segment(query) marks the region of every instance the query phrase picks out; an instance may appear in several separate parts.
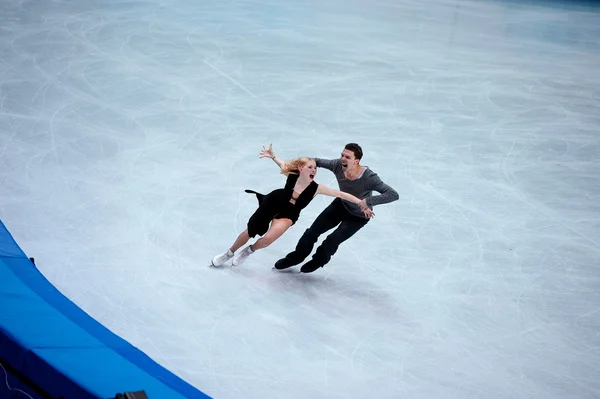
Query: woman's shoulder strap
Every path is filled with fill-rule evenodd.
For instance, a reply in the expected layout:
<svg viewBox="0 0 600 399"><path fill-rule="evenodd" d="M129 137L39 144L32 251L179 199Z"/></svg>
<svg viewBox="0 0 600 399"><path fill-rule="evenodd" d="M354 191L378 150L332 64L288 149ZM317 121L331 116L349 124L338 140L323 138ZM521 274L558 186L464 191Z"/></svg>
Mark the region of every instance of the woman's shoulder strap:
<svg viewBox="0 0 600 399"><path fill-rule="evenodd" d="M294 190L293 189L299 176L298 174L294 173L289 173L287 177L285 188Z"/></svg>

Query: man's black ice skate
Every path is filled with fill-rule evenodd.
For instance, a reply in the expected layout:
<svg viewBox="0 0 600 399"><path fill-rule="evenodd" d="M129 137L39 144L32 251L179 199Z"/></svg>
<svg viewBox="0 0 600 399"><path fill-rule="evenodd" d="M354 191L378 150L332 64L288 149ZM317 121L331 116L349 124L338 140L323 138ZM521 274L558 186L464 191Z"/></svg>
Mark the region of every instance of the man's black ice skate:
<svg viewBox="0 0 600 399"><path fill-rule="evenodd" d="M310 261L306 263L302 266L300 271L303 273L311 273L315 271L321 267L323 267L323 266L318 264L318 263L313 260L310 260Z"/></svg>
<svg viewBox="0 0 600 399"><path fill-rule="evenodd" d="M276 262L274 268L278 270L283 270L294 266L298 264L299 263L295 263L286 258L282 258Z"/></svg>

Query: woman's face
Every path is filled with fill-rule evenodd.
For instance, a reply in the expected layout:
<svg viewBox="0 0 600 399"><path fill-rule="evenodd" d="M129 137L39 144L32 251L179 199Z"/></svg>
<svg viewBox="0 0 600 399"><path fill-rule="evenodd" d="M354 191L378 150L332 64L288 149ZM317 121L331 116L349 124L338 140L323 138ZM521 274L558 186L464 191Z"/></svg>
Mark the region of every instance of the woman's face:
<svg viewBox="0 0 600 399"><path fill-rule="evenodd" d="M317 172L316 162L314 160L310 160L309 162L299 169L300 175L301 176L308 179L312 181L315 177Z"/></svg>

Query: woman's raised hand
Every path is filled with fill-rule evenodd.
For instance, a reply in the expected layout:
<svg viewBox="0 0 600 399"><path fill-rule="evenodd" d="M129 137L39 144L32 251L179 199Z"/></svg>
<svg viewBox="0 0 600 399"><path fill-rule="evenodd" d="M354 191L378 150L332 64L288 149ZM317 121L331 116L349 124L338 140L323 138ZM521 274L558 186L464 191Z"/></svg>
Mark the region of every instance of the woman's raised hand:
<svg viewBox="0 0 600 399"><path fill-rule="evenodd" d="M275 155L272 148L272 144L271 143L268 149L264 146L263 147L260 153L260 158L266 158L264 157L273 158L275 157Z"/></svg>

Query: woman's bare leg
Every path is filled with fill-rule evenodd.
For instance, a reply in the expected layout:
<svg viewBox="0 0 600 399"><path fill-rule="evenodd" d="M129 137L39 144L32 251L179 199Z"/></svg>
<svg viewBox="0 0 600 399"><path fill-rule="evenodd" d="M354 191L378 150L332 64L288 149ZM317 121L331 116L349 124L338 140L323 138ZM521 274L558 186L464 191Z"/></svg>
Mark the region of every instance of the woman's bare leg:
<svg viewBox="0 0 600 399"><path fill-rule="evenodd" d="M289 219L273 219L270 227L267 233L262 237L255 242L251 247L253 251L264 248L270 245L285 233L286 230L292 225L292 221Z"/></svg>
<svg viewBox="0 0 600 399"><path fill-rule="evenodd" d="M248 242L250 238L248 232L247 228L238 236L230 250L235 253L239 248Z"/></svg>

